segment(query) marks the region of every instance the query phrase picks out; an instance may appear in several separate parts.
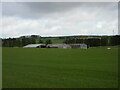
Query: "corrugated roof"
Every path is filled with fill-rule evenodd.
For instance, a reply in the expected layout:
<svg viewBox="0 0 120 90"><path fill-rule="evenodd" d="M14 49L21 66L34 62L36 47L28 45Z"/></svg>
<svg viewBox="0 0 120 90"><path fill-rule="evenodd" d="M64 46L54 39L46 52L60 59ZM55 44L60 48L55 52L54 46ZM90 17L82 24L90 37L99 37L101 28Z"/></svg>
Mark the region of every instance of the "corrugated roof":
<svg viewBox="0 0 120 90"><path fill-rule="evenodd" d="M23 47L37 47L41 45L46 45L44 44L30 44Z"/></svg>

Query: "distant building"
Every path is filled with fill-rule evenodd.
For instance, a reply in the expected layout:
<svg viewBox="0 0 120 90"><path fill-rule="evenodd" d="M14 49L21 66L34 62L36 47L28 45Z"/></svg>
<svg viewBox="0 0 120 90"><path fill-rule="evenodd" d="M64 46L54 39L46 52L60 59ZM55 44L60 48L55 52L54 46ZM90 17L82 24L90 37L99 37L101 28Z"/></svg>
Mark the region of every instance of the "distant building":
<svg viewBox="0 0 120 90"><path fill-rule="evenodd" d="M44 44L31 44L24 46L24 48L46 48L46 45Z"/></svg>
<svg viewBox="0 0 120 90"><path fill-rule="evenodd" d="M71 46L67 44L48 44L47 47L50 48L71 48Z"/></svg>
<svg viewBox="0 0 120 90"><path fill-rule="evenodd" d="M23 47L26 48L80 48L87 49L89 47L85 44L47 44L49 45L43 44L30 44Z"/></svg>
<svg viewBox="0 0 120 90"><path fill-rule="evenodd" d="M70 44L71 48L80 48L87 49L89 47L85 44Z"/></svg>

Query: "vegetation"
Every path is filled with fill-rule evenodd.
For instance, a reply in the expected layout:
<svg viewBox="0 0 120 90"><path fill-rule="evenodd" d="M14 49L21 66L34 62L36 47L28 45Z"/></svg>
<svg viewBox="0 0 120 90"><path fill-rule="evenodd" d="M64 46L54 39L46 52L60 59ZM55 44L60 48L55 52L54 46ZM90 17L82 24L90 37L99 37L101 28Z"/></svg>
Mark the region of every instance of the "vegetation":
<svg viewBox="0 0 120 90"><path fill-rule="evenodd" d="M50 44L54 43L53 44L59 43L74 44L80 43L84 43L91 47L102 46L111 46L120 45L120 35L112 36L72 36L56 37L41 37L37 35L32 35L30 36L24 36L17 38L12 38L2 39L3 43L2 44L3 47L22 47L29 44L37 44L39 43Z"/></svg>
<svg viewBox="0 0 120 90"><path fill-rule="evenodd" d="M3 48L3 84L2 82L3 88L117 88L118 86L118 74L117 70L118 66L118 56L117 47L111 47L110 51L109 49L108 51L107 47L102 47L100 48L90 48L86 50L84 49L53 49L43 48L45 49L37 48Z"/></svg>
<svg viewBox="0 0 120 90"><path fill-rule="evenodd" d="M47 45L48 44L52 44L52 42L49 38L48 41L47 39L45 44Z"/></svg>

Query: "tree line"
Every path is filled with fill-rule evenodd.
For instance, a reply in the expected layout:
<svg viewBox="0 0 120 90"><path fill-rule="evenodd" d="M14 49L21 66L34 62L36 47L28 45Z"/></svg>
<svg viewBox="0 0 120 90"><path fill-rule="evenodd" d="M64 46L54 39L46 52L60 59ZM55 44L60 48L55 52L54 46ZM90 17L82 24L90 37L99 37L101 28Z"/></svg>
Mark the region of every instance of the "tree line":
<svg viewBox="0 0 120 90"><path fill-rule="evenodd" d="M100 46L111 46L120 45L120 36L118 35L114 36L101 36L97 37L83 38L73 38L75 37L70 38L66 38L66 41L65 39L64 43L69 44L77 44L82 43L86 44L91 47Z"/></svg>
<svg viewBox="0 0 120 90"><path fill-rule="evenodd" d="M63 40L63 43L70 44L77 44L82 43L86 44L91 47L102 46L111 46L120 45L120 35L115 35L117 36L101 36L91 37L93 36L85 38L83 37L73 37L75 36L71 37L60 37L58 38ZM37 44L41 43L48 44L52 44L52 40L50 38L42 37L41 37L37 35L33 35L29 36L24 36L17 38L12 38L2 39L2 46L5 47L22 47L29 44Z"/></svg>
<svg viewBox="0 0 120 90"><path fill-rule="evenodd" d="M22 47L29 44L36 44L43 43L48 44L52 44L52 41L48 39L45 41L42 40L40 36L34 35L30 35L32 36L23 36L19 38L12 38L2 39L2 47Z"/></svg>

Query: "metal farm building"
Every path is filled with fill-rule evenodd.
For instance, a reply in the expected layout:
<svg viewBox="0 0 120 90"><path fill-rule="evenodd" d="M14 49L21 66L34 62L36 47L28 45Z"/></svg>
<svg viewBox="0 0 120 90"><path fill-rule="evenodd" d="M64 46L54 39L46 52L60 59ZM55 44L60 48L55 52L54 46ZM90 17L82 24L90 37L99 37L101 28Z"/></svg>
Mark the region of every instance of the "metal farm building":
<svg viewBox="0 0 120 90"><path fill-rule="evenodd" d="M70 44L71 48L78 48L87 49L89 47L85 44Z"/></svg>
<svg viewBox="0 0 120 90"><path fill-rule="evenodd" d="M71 46L67 44L48 44L47 47L50 48L71 48Z"/></svg>
<svg viewBox="0 0 120 90"><path fill-rule="evenodd" d="M46 48L46 45L44 44L31 44L24 46L24 48Z"/></svg>
<svg viewBox="0 0 120 90"><path fill-rule="evenodd" d="M30 44L23 47L26 48L78 48L87 49L89 47L85 44L47 44L49 45L43 44Z"/></svg>

